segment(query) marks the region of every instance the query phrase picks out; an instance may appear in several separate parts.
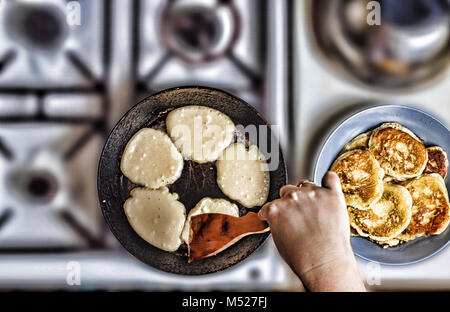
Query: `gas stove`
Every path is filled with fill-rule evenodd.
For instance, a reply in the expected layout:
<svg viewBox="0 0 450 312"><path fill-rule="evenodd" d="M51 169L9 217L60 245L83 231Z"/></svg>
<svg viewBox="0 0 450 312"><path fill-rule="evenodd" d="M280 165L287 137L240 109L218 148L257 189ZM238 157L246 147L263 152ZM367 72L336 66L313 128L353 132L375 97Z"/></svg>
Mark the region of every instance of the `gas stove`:
<svg viewBox="0 0 450 312"><path fill-rule="evenodd" d="M263 101L266 41L266 29L263 20L266 10L264 1L243 1L187 0L170 1L159 0L155 1L135 1L133 21L134 36L133 55L136 89L139 98L153 92L170 87L184 85L206 85L227 90L240 97L261 109Z"/></svg>
<svg viewBox="0 0 450 312"><path fill-rule="evenodd" d="M372 50L368 46L357 50L357 44L349 45L350 40L341 32L339 37L332 35L323 38L317 33L314 24L327 25L337 25L313 20L315 4L334 2L339 0L310 0L308 1L296 1L293 10L294 20L292 36L293 50L296 56L294 63L294 84L298 87L293 90L294 103L293 112L293 145L291 149L297 157L291 168L298 176L312 177L314 165L318 153L328 134L344 120L356 112L372 105L387 104L409 105L431 113L445 123L450 125L450 104L448 98L450 86L450 62L437 63L435 54L430 52L442 47L441 43L437 44L427 40L421 40L420 51L424 52L426 42L430 55L435 56L420 64L425 68L413 65L411 72L396 76L386 85L389 80L375 81L381 77L370 72L371 81L359 75L352 66L361 70L367 67L347 64L336 51L340 48L350 54L356 51L367 58ZM450 286L450 248L447 247L436 255L418 263L409 265L381 265L358 258L361 273L371 290L448 290ZM421 56L416 45L409 47L394 41L393 45L399 49L394 52L404 52L400 56L417 57ZM408 10L392 8L390 18L410 19L415 6L411 5ZM441 27L427 28L416 26L416 36L431 35L427 32L440 32ZM362 5L365 13L364 1L345 1L345 5L358 9ZM333 54L319 45L320 40L326 40L335 49ZM410 2L434 7L438 1L419 0ZM427 79L415 80L417 68L422 73L427 73ZM434 10L423 10L419 13L433 18ZM448 42L449 34L447 30L447 48L442 50L449 56ZM318 9L317 14L322 15L330 11ZM416 40L410 33L407 42ZM390 1L390 5L396 6L399 1ZM434 68L438 63L439 71L429 70ZM340 27L334 27L334 32L339 32ZM432 34L434 39L442 37ZM390 26L382 23L384 29ZM406 28L410 31L415 28ZM346 7L342 5L343 12Z"/></svg>
<svg viewBox="0 0 450 312"><path fill-rule="evenodd" d="M1 8L0 37L0 132L1 151L0 164L1 171L0 186L1 199L0 212L0 252L27 250L55 250L82 249L102 245L102 236L105 231L102 220L97 208L95 189L95 162L107 131L108 101L107 85L109 62L108 44L110 35L108 29L109 3L98 1L80 1L83 26L69 26L66 20L67 3L63 1L4 1Z"/></svg>
<svg viewBox="0 0 450 312"><path fill-rule="evenodd" d="M143 265L126 253L106 227L99 209L96 188L96 176L98 160L107 133L124 112L144 97L168 87L187 85L203 85L227 90L253 105L284 133L286 91L283 84L286 78L284 25L274 21L285 20L286 6L284 1L238 0L104 0L90 1L34 0L11 1L3 0L0 8L0 288L103 289L193 290L248 289L269 289L289 287L289 276L270 239L245 261L228 270L203 277L182 277L164 273ZM80 285L67 282L67 275L74 262L78 264L82 278ZM79 8L79 24L68 23L68 13Z"/></svg>

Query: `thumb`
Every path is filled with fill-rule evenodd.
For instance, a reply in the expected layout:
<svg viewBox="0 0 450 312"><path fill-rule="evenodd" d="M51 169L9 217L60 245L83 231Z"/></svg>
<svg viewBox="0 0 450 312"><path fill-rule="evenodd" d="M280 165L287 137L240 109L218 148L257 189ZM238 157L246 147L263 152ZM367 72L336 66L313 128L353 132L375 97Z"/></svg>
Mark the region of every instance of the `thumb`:
<svg viewBox="0 0 450 312"><path fill-rule="evenodd" d="M278 211L278 207L276 205L274 200L273 202L269 202L264 205L259 211L258 213L258 217L263 221L265 221L269 222L269 219L273 219L275 215L276 215Z"/></svg>
<svg viewBox="0 0 450 312"><path fill-rule="evenodd" d="M258 215L259 219L261 219L263 221L267 221L268 219L267 213L268 207L267 203L266 205L265 205L259 210Z"/></svg>
<svg viewBox="0 0 450 312"><path fill-rule="evenodd" d="M341 192L341 185L340 180L338 176L335 172L331 171L328 171L324 176L322 180L322 186L323 186L329 189L339 192Z"/></svg>

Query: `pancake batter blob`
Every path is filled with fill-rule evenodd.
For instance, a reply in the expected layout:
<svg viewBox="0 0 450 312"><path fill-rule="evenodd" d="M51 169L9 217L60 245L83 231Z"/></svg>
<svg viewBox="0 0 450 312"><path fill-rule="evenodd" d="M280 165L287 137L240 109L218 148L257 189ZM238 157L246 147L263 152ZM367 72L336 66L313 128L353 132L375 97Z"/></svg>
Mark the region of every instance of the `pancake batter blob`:
<svg viewBox="0 0 450 312"><path fill-rule="evenodd" d="M186 217L184 205L178 201L178 195L175 193L171 194L166 186L158 190L154 190L143 188L136 188L131 191L131 197L127 199L124 205L124 210L127 217L128 221L136 233L147 242L156 247L166 251L176 251L182 242L180 237Z"/></svg>
<svg viewBox="0 0 450 312"><path fill-rule="evenodd" d="M237 201L247 208L263 205L266 201L268 196L270 184L270 178L268 166L264 156L260 152L257 146L253 145L247 150L244 144L240 143L235 143L226 149L223 153L220 159L216 162L217 172L217 182L219 187L225 195Z"/></svg>
<svg viewBox="0 0 450 312"><path fill-rule="evenodd" d="M166 185L174 183L180 176L183 168L183 158L174 145L167 134L161 131L149 128L144 128L137 132L128 143L123 153L120 166L123 174L134 183L143 185L152 189L156 189Z"/></svg>
<svg viewBox="0 0 450 312"><path fill-rule="evenodd" d="M174 110L168 114L166 121L167 132L183 156L199 163L211 162L216 160L227 146L231 144L234 136L235 125L228 116L215 109L203 106L185 106Z"/></svg>

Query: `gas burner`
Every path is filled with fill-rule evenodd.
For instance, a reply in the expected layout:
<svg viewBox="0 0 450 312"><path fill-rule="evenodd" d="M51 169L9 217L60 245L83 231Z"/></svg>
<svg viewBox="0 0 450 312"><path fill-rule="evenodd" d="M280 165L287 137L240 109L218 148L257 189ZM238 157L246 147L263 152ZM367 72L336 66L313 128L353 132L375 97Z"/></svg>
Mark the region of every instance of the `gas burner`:
<svg viewBox="0 0 450 312"><path fill-rule="evenodd" d="M102 232L101 219L96 203L95 180L95 169L98 161L88 162L97 157L102 143L102 137L93 133L85 126L59 125L30 125L23 127L11 124L0 126L0 199L0 252L6 250L99 248L103 246L101 239ZM87 172L79 172L82 165ZM73 136L68 140L68 133Z"/></svg>
<svg viewBox="0 0 450 312"><path fill-rule="evenodd" d="M99 211L95 184L97 161L107 130L110 104L107 85L109 77L110 60L109 47L111 1L78 0L83 11L82 27L67 26L65 11L67 0L51 0L31 1L6 1L0 12L0 215L0 253L15 250L35 250L104 249L103 236L106 232Z"/></svg>
<svg viewBox="0 0 450 312"><path fill-rule="evenodd" d="M38 203L44 203L51 202L57 192L58 187L56 178L51 172L45 171L40 170L38 171L31 171L20 177L22 190L24 194L24 198L26 198L31 201L35 201Z"/></svg>
<svg viewBox="0 0 450 312"><path fill-rule="evenodd" d="M389 0L381 0L381 18L380 25L375 27L368 26L366 22L365 5L368 1L352 0L319 0L314 2L312 9L313 15L314 36L319 48L329 63L344 75L351 77L356 83L361 82L372 88L403 89L422 86L440 76L448 66L450 58L450 2L446 0L411 0L406 7L401 1Z"/></svg>
<svg viewBox="0 0 450 312"><path fill-rule="evenodd" d="M171 1L165 7L162 14L161 27L162 41L169 51L178 57L189 63L196 63L209 62L222 57L230 52L239 36L238 30L240 29L240 18L237 9L231 2L214 0L208 1Z"/></svg>
<svg viewBox="0 0 450 312"><path fill-rule="evenodd" d="M133 65L135 69L136 100L138 101L152 93L162 89L182 85L202 85L224 89L246 100L255 106L261 108L264 89L265 40L266 28L264 23L259 23L265 12L265 1L197 0L139 0L135 2L133 21L134 37Z"/></svg>
<svg viewBox="0 0 450 312"><path fill-rule="evenodd" d="M21 43L26 48L38 51L52 51L61 47L67 35L67 26L64 13L60 7L50 3L46 4L35 4L22 2L24 3L16 3L7 7L7 11L5 21L5 28L11 39Z"/></svg>
<svg viewBox="0 0 450 312"><path fill-rule="evenodd" d="M67 0L42 0L38 1L18 0L16 1L3 1L2 7L0 11L0 88L39 88L43 89L68 88L90 88L98 86L105 77L107 71L105 60L109 58L109 36L109 18L106 14L110 7L110 0L99 1L77 0L81 7L82 25L68 25L66 18L66 10Z"/></svg>

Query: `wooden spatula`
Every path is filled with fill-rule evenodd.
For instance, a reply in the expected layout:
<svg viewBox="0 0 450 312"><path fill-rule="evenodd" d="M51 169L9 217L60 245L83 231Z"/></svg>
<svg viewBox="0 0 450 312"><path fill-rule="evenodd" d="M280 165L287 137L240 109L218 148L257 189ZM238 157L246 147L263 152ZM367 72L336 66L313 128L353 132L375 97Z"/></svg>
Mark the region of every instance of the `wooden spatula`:
<svg viewBox="0 0 450 312"><path fill-rule="evenodd" d="M189 248L189 263L197 260L213 256L224 250L242 238L248 235L262 233L271 230L266 223L258 218L257 214L253 212L249 212L244 217L236 217L224 214L213 213L196 215L191 218L191 230Z"/></svg>

